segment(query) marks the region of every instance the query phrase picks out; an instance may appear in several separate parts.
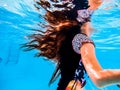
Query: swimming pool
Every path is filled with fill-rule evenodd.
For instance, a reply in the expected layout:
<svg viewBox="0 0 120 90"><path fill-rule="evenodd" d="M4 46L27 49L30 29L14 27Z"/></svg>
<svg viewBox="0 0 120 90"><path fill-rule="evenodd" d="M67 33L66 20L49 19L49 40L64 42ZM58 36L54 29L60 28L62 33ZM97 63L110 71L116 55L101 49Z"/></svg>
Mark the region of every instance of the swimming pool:
<svg viewBox="0 0 120 90"><path fill-rule="evenodd" d="M38 22L43 21L41 15L40 17L41 12L43 15L44 11L42 11L38 12L33 6L34 2L31 0L1 0L0 3L0 41L1 39L0 46L0 90L54 90L57 86L57 81L49 87L48 86L48 82L51 76L54 69L53 68L55 67L53 63L43 60L45 58L35 58L34 55L36 51L24 52L19 48L21 44L27 41L26 37L25 36L31 33L33 33L32 29L36 29L40 27L37 26ZM117 0L115 0L112 4L113 8L109 10L103 10L105 9L107 5L111 5L107 3L101 6L99 10L95 11L95 12L92 19L93 25L93 26L99 31L92 36L92 37L95 42L96 46L96 52L99 61L103 68L112 68L112 69L116 68L120 68L120 62L119 64L120 58L119 59L120 49L120 23L119 25L120 20L120 16L119 11L120 13L120 7L116 7L117 4L120 4ZM88 80L88 84L86 85L85 90L120 90L116 85L110 86L106 88L102 89L97 89L90 80ZM117 3L114 2L116 1Z"/></svg>

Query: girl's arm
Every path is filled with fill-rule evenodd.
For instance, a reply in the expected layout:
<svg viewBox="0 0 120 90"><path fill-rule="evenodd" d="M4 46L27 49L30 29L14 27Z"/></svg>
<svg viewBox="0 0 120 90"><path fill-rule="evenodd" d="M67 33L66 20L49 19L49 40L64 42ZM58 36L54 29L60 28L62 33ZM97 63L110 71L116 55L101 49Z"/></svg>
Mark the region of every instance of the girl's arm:
<svg viewBox="0 0 120 90"><path fill-rule="evenodd" d="M103 0L88 0L90 7L87 9L94 10L98 9L98 8L103 2Z"/></svg>
<svg viewBox="0 0 120 90"><path fill-rule="evenodd" d="M82 61L87 72L89 76L93 82L97 87L101 88L105 86L117 83L120 83L120 69L112 70L109 69L107 70L102 69L102 68L99 63L95 55L95 52L93 44L89 43L84 43L80 50L81 55L82 57Z"/></svg>

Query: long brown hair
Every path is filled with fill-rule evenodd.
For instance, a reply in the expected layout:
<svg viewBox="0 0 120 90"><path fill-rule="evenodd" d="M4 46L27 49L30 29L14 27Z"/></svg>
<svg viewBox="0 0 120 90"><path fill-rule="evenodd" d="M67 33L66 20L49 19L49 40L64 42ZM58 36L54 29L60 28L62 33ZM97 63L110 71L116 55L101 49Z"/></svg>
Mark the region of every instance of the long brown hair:
<svg viewBox="0 0 120 90"><path fill-rule="evenodd" d="M47 23L48 24L42 24L42 26L46 29L45 31L41 30L37 30L37 33L30 35L29 38L31 38L31 41L23 45L24 46L21 46L26 48L23 50L28 51L33 49L37 49L39 52L35 55L39 57L39 56L43 56L48 58L48 60L52 60L58 63L57 67L50 81L50 85L55 79L55 77L59 70L59 61L60 59L59 54L59 50L61 46L62 42L63 41L64 41L66 37L66 33L72 28L74 27L78 27L79 25L75 18L72 17L74 16L69 17L70 15L69 10L67 6L67 4L63 5L57 5L59 4L54 5L55 7L60 8L64 8L64 11L63 9L61 10L56 10L50 11L51 7L50 4L51 6L50 2L48 2L44 0L40 0L39 2L35 2L38 4L34 6L38 9L41 9L37 6L39 5L41 6L46 10L46 14L43 16ZM56 0L50 0L54 2L59 2Z"/></svg>
<svg viewBox="0 0 120 90"><path fill-rule="evenodd" d="M53 11L48 10L47 8L50 8L50 3L46 1L40 0L39 2L35 2L40 5L46 10L46 15L45 13L44 18L47 22L47 24L42 24L46 30L45 31L41 30L37 30L37 33L33 34L27 37L31 38L31 41L23 45L22 47L26 47L25 51L30 51L28 50L36 49L40 51L35 55L39 57L39 56L43 56L48 58L48 60L54 60L55 62L59 62L59 54L58 52L62 42L65 38L65 33L70 30L70 28L78 26L78 23L75 18L73 21L70 17L68 17L66 13L68 12L67 9L68 9L67 7L65 12L65 9L60 11L59 10ZM56 7L60 7L60 6L56 4ZM52 0L55 2L56 2L56 0ZM66 6L64 5L63 5L64 7ZM36 7L38 10L37 6ZM62 7L62 4L61 6Z"/></svg>

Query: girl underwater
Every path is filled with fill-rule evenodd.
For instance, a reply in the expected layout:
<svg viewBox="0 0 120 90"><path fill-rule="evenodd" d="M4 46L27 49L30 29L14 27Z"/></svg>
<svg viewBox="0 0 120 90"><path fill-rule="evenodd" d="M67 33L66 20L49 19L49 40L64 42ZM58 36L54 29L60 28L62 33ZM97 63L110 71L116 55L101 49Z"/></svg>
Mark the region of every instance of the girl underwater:
<svg viewBox="0 0 120 90"><path fill-rule="evenodd" d="M46 31L40 30L38 30L38 33L34 34L33 33L30 37L32 40L24 45L23 47L26 47L25 51L26 50L38 49L39 51L37 54L38 57L43 56L48 58L48 60L53 61L57 63L56 69L49 83L49 85L54 82L59 75L61 75L61 77L58 84L57 90L83 90L83 88L87 82L84 76L86 74L88 75L93 82L98 88L102 88L109 85L116 84L120 83L120 69L113 70L111 69L103 69L99 63L96 57L95 52L95 46L94 42L90 38L90 37L94 30L91 26L90 21L91 23L91 17L94 11L95 10L101 5L103 1L101 0L50 0L38 0L40 1L36 1L36 4L38 4L34 6L38 9L40 9L39 5L40 6L45 10L46 10L46 14L44 16L45 21L46 20L47 24L42 24L45 29L46 27Z"/></svg>

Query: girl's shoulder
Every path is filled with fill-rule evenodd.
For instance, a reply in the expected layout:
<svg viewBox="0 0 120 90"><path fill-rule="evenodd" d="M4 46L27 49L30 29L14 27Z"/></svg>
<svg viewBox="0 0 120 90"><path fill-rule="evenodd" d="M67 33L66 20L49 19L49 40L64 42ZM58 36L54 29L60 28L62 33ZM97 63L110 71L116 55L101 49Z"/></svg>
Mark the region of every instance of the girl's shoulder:
<svg viewBox="0 0 120 90"><path fill-rule="evenodd" d="M95 47L95 45L92 39L89 38L86 34L82 33L79 33L75 35L72 41L72 45L73 49L76 53L80 54L80 50L81 46L85 43L90 43L94 44Z"/></svg>

